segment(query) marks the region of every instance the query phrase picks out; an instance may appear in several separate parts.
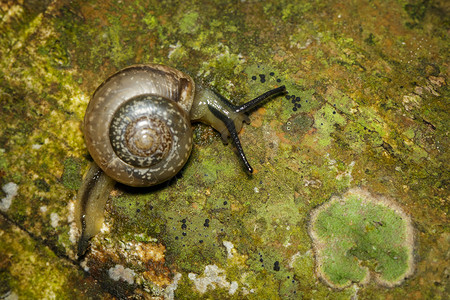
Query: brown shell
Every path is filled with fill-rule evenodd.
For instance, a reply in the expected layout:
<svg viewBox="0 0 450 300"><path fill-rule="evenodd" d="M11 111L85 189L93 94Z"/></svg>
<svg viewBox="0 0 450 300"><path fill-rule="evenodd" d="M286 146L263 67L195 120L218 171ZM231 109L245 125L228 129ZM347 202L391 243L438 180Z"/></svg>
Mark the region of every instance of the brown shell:
<svg viewBox="0 0 450 300"><path fill-rule="evenodd" d="M193 101L195 89L195 85L191 77L173 68L161 65L135 65L121 70L110 77L96 90L87 108L84 121L84 133L87 147L92 157L99 167L109 176L122 183L133 186L148 186L160 183L174 176L182 167L189 157L192 145L192 135L189 116ZM140 115L139 118L152 120L151 124L160 124L154 118L159 118L172 130L170 134L172 141L166 144L171 145L171 150L164 152L164 159L151 166L132 166L129 159L127 163L116 155L117 147L113 148L110 139L111 127L117 111L130 101L137 100L143 101L158 100L160 105L158 109L152 108L152 111L158 112L157 117L153 116ZM131 119L131 116L123 116L124 120ZM170 114L165 113L168 109ZM148 141L144 137L143 141Z"/></svg>

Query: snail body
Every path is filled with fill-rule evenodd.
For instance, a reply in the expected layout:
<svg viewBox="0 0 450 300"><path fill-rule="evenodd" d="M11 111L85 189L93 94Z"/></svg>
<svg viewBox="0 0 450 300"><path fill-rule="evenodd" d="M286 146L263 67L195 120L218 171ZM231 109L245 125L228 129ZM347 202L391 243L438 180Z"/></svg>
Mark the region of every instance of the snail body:
<svg viewBox="0 0 450 300"><path fill-rule="evenodd" d="M98 196L104 194L108 195L114 181L137 187L156 185L169 179L179 172L188 159L192 148L192 135L191 122L202 122L208 124L217 130L225 143L231 138L237 150L238 155L249 173L253 171L244 154L237 133L241 130L243 122L250 123L246 113L262 103L265 99L285 92L284 86L272 90L240 106L235 106L222 96L212 91L196 85L189 75L168 66L153 64L129 66L112 75L98 87L88 105L84 120L84 134L87 147L95 163L85 178L78 195L77 208L78 223L82 231L78 249L78 256L83 255L87 247L89 238L96 234L100 229L98 225L92 226L91 215L103 214L106 200ZM96 187L98 181L102 181L100 188Z"/></svg>

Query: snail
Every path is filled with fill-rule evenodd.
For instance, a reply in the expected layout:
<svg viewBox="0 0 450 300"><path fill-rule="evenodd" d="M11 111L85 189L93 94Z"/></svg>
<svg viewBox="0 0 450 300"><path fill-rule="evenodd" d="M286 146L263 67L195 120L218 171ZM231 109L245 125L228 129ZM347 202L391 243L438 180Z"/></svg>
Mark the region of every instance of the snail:
<svg viewBox="0 0 450 300"><path fill-rule="evenodd" d="M103 222L104 207L110 191L116 182L135 187L152 186L168 180L178 173L189 158L193 142L191 122L200 122L208 124L219 132L225 145L231 139L247 172L252 173L253 169L247 160L237 134L241 130L243 122L250 123L247 113L267 99L287 92L284 86L273 89L240 106L235 106L218 93L195 84L190 76L169 66L153 64L131 66L117 72L104 81L96 90L88 105L84 119L84 135L87 148L94 161L86 175L78 194L76 206L76 219L82 234L78 243L78 257L83 256L88 246L90 238L98 233Z"/></svg>

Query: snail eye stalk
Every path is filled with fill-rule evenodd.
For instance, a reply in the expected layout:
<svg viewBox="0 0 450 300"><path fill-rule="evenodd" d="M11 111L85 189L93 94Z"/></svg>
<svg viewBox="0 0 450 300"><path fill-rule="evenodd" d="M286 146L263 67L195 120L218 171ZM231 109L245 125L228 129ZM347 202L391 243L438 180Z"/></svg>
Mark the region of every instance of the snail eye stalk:
<svg viewBox="0 0 450 300"><path fill-rule="evenodd" d="M277 96L286 94L286 89L284 85L277 88L270 90L259 96L250 101L249 101L244 104L240 106L235 107L235 112L238 113L244 113L248 112L252 110L258 106L265 100L269 98Z"/></svg>
<svg viewBox="0 0 450 300"><path fill-rule="evenodd" d="M230 135L232 141L237 150L237 154L244 165L248 173L253 173L253 169L250 165L246 157L239 139L237 131L233 120L212 106L208 105L210 111L219 119L224 123ZM229 106L230 106L235 113L244 114L252 110L261 104L267 99L280 95L285 94L286 90L285 85L266 92L263 94L244 104L239 106L235 106L231 104L228 100L219 94L217 95Z"/></svg>

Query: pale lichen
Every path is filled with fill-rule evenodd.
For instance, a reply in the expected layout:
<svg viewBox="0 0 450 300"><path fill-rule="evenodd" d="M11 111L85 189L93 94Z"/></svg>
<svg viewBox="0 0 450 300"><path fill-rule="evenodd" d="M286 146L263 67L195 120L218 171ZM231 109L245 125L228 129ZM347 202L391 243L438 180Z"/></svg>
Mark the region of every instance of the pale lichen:
<svg viewBox="0 0 450 300"><path fill-rule="evenodd" d="M202 276L200 276L194 273L189 273L188 278L193 281L196 288L203 295L209 288L214 289L218 287L228 289L230 295L234 294L238 288L238 284L236 281L230 282L226 280L226 274L225 270L220 268L216 265L207 265Z"/></svg>
<svg viewBox="0 0 450 300"><path fill-rule="evenodd" d="M117 281L121 279L125 281L129 284L133 284L135 275L136 275L134 271L121 265L118 264L108 270L108 273L111 279Z"/></svg>
<svg viewBox="0 0 450 300"><path fill-rule="evenodd" d="M17 184L13 182L9 182L2 186L2 188L3 192L7 195L1 199L0 204L0 210L4 211L8 210L12 203L13 198L17 195L18 191L18 186Z"/></svg>
<svg viewBox="0 0 450 300"><path fill-rule="evenodd" d="M381 197L375 198L366 191L361 189L351 189L341 198L335 197L312 212L309 232L312 239L316 258L316 273L329 285L336 288L346 288L353 282L368 283L373 272L376 282L389 287L401 284L408 277L412 274L414 267L413 247L414 235L410 218L393 202Z"/></svg>

